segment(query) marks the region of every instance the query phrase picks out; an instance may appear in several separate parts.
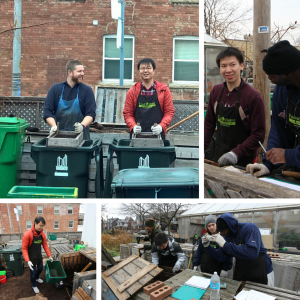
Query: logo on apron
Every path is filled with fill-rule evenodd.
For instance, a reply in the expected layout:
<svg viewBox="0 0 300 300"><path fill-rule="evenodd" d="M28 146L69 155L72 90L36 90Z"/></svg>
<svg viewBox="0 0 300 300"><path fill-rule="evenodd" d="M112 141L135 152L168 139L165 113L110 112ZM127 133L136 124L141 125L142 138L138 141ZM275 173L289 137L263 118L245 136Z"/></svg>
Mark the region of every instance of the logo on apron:
<svg viewBox="0 0 300 300"><path fill-rule="evenodd" d="M234 119L229 119L222 117L218 116L218 121L222 127L223 126L228 127L234 125L232 126L236 125L236 120Z"/></svg>
<svg viewBox="0 0 300 300"><path fill-rule="evenodd" d="M147 102L143 103L139 103L139 107L141 107L147 109L151 108L156 106L156 104L157 103L153 102L148 103L150 102Z"/></svg>
<svg viewBox="0 0 300 300"><path fill-rule="evenodd" d="M68 159L66 153L65 155L62 159L59 155L57 159L56 172L53 174L56 176L68 176L68 167L67 163Z"/></svg>
<svg viewBox="0 0 300 300"><path fill-rule="evenodd" d="M300 126L300 117L293 116L293 115L289 113L289 122L293 124L294 124L295 127Z"/></svg>

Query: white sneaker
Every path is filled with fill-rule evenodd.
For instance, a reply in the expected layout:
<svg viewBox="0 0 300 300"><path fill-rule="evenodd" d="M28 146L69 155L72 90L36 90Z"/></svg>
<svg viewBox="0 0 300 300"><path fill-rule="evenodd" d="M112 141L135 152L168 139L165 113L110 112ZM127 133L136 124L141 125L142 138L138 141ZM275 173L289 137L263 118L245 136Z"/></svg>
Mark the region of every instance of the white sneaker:
<svg viewBox="0 0 300 300"><path fill-rule="evenodd" d="M40 279L36 279L36 282L41 283L43 283L43 280L39 278Z"/></svg>
<svg viewBox="0 0 300 300"><path fill-rule="evenodd" d="M39 289L37 287L33 287L34 292L37 294L39 293Z"/></svg>

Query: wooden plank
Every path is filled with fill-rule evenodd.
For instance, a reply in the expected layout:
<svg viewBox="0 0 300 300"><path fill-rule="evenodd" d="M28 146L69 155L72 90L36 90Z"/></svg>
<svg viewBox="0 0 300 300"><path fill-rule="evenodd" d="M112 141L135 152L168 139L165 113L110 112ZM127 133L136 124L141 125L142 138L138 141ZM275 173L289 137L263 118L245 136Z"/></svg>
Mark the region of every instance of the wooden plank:
<svg viewBox="0 0 300 300"><path fill-rule="evenodd" d="M226 191L230 198L243 198L240 193L239 191L234 190L230 189L226 189Z"/></svg>
<svg viewBox="0 0 300 300"><path fill-rule="evenodd" d="M175 147L176 157L176 158L193 159L198 159L199 161L199 148L191 148L179 147Z"/></svg>
<svg viewBox="0 0 300 300"><path fill-rule="evenodd" d="M109 300L117 300L116 296L114 295L104 280L101 277L101 293L102 299Z"/></svg>
<svg viewBox="0 0 300 300"><path fill-rule="evenodd" d="M207 183L210 187L213 192L217 198L229 198L229 197L224 189L221 184L212 180L207 180Z"/></svg>
<svg viewBox="0 0 300 300"><path fill-rule="evenodd" d="M118 299L121 300L125 300L129 298L130 296L130 294L125 291L126 292L121 293L118 291L117 286L115 282L112 278L113 277L109 276L108 277L104 274L105 272L102 273L102 277L107 284L113 292Z"/></svg>
<svg viewBox="0 0 300 300"><path fill-rule="evenodd" d="M127 265L129 263L133 261L139 257L136 255L132 255L124 261L116 265L110 269L104 272L105 276L109 276L113 274L115 272Z"/></svg>
<svg viewBox="0 0 300 300"><path fill-rule="evenodd" d="M96 87L96 94L95 98L96 102L96 111L95 122L101 123L101 118L103 117L102 113L103 103L104 90L102 89L97 89Z"/></svg>
<svg viewBox="0 0 300 300"><path fill-rule="evenodd" d="M106 89L106 98L105 107L104 122L113 122L114 110L115 94L115 90L113 89Z"/></svg>
<svg viewBox="0 0 300 300"><path fill-rule="evenodd" d="M188 146L199 147L199 135L186 135L182 134L182 135L177 134L169 133L166 139L171 141L174 145L175 146Z"/></svg>
<svg viewBox="0 0 300 300"><path fill-rule="evenodd" d="M119 89L117 93L117 99L116 116L116 123L124 123L125 125L125 121L124 118L123 113L125 102L127 92L128 91Z"/></svg>

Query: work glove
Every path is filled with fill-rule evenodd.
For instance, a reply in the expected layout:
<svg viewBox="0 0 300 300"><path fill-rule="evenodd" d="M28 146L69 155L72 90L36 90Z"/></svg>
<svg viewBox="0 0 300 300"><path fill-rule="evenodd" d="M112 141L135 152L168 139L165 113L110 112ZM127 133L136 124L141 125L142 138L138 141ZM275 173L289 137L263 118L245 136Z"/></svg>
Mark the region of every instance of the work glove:
<svg viewBox="0 0 300 300"><path fill-rule="evenodd" d="M134 247L141 249L145 247L144 246L143 244L138 244Z"/></svg>
<svg viewBox="0 0 300 300"><path fill-rule="evenodd" d="M28 261L28 265L31 271L32 270L33 272L33 263L30 261Z"/></svg>
<svg viewBox="0 0 300 300"><path fill-rule="evenodd" d="M50 255L49 259L51 262L52 264L53 260L53 259Z"/></svg>
<svg viewBox="0 0 300 300"><path fill-rule="evenodd" d="M151 128L151 129L153 133L154 134L158 135L159 134L162 132L162 126L158 124L159 125L154 126L154 124Z"/></svg>
<svg viewBox="0 0 300 300"><path fill-rule="evenodd" d="M235 153L231 151L229 152L228 152L224 154L219 158L218 162L220 167L228 165L235 165L238 161L238 159Z"/></svg>
<svg viewBox="0 0 300 300"><path fill-rule="evenodd" d="M200 265L198 266L194 266L194 271L196 271L201 272Z"/></svg>
<svg viewBox="0 0 300 300"><path fill-rule="evenodd" d="M55 125L51 127L50 131L50 135L51 135L57 131L57 126Z"/></svg>
<svg viewBox="0 0 300 300"><path fill-rule="evenodd" d="M77 121L74 125L75 129L75 133L81 133L83 131L84 127L84 125L78 122Z"/></svg>
<svg viewBox="0 0 300 300"><path fill-rule="evenodd" d="M133 133L136 134L141 133L142 128L140 127L142 126L135 125L133 128Z"/></svg>
<svg viewBox="0 0 300 300"><path fill-rule="evenodd" d="M226 241L220 234L216 234L212 236L211 240L215 242L221 247L223 247L226 242Z"/></svg>
<svg viewBox="0 0 300 300"><path fill-rule="evenodd" d="M180 264L177 264L176 262L175 266L174 266L172 271L174 272L172 273L178 272L180 269Z"/></svg>
<svg viewBox="0 0 300 300"><path fill-rule="evenodd" d="M260 164L256 163L254 164L248 164L246 167L246 173L250 173L250 174L255 176L258 177L269 174L270 172L268 168L263 164Z"/></svg>
<svg viewBox="0 0 300 300"><path fill-rule="evenodd" d="M228 272L224 270L221 270L220 277L222 277L227 278L228 274Z"/></svg>
<svg viewBox="0 0 300 300"><path fill-rule="evenodd" d="M207 238L208 234L204 234L206 235L203 235L201 239L202 241L202 243L204 247L208 247L209 246L210 242Z"/></svg>

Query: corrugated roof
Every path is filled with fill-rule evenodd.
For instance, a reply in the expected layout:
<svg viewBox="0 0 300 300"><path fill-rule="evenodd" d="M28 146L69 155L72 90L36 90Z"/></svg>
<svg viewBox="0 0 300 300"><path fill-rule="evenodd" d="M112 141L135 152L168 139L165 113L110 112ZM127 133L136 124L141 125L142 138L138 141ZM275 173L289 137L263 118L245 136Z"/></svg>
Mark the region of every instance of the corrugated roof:
<svg viewBox="0 0 300 300"><path fill-rule="evenodd" d="M229 46L224 43L216 39L205 33L204 34L204 44L207 45L211 45L218 46L227 47Z"/></svg>

